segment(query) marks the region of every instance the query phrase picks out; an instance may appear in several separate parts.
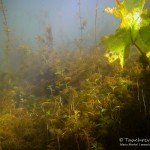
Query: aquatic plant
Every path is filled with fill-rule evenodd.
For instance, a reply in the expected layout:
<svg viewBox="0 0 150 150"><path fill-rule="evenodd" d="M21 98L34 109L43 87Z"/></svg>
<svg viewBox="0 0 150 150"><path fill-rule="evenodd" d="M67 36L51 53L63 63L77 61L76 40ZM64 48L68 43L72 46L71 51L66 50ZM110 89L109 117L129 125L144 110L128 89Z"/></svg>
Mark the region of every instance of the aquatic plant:
<svg viewBox="0 0 150 150"><path fill-rule="evenodd" d="M107 49L105 56L108 58L109 62L113 62L118 59L120 60L120 64L123 69L124 63L124 61L128 58L130 51L130 46L134 46L141 56L141 60L144 67L145 67L150 64L149 63L148 56L149 58L150 48L149 42L150 36L149 30L150 26L150 20L149 22L150 10L148 9L144 9L144 6L146 1L144 0L132 0L134 1L128 0L124 0L122 3L118 0L116 0L116 7L112 8L106 8L105 10L106 12L114 15L120 19L121 19L120 27L116 30L115 34L112 34L108 36L104 36L102 39L101 43L105 45L106 45Z"/></svg>
<svg viewBox="0 0 150 150"><path fill-rule="evenodd" d="M81 9L81 1L79 0L78 2L79 14L80 28L80 41L79 39L80 52L82 51L82 47L83 39L83 31L82 22Z"/></svg>
<svg viewBox="0 0 150 150"><path fill-rule="evenodd" d="M120 136L125 137L135 135L139 136L150 135L149 130L149 109L150 105L149 98L149 87L150 83L149 76L149 72L144 73L141 65L137 60L134 53L129 59L121 72L117 61L111 65L103 55L103 47L92 48L88 51L82 48L82 53L75 51L69 51L65 50L59 51L53 49L53 40L51 28L47 28L45 37L38 36L39 47L37 52L33 52L29 45L24 44L15 47L20 53L15 57L22 59L18 61L17 71L15 73L13 82L10 82L7 74L0 73L0 149L6 149L23 150L27 149L34 150L41 150L45 149L50 150L90 150L119 149L118 140ZM144 34L147 32L147 22L149 10L141 10L141 17L146 20L145 25L140 25L140 33L135 33L138 26L138 19L134 21L132 13L129 15L133 21L128 20L128 12L123 12L127 9L132 10L132 6L136 4L138 9L140 1L124 1L124 3L117 1L117 8L105 10L120 16L120 12L124 14L127 18L123 19L120 29L118 29L116 35L111 35L101 42L113 48L123 44L123 38L129 33L128 30L132 31L130 35L135 43L138 44L138 38L143 36L145 45L149 37ZM82 19L80 26L84 29L85 24ZM122 53L115 49L113 52L118 54ZM135 28L130 29L129 22ZM126 2L132 2L131 6L126 4ZM122 42L112 45L118 40ZM125 39L124 46L129 38ZM143 52L148 55L148 50ZM134 44L130 38L131 45ZM124 32L127 26L127 33ZM140 43L139 46L146 46ZM109 40L112 40L109 45ZM133 58L136 60L133 63ZM144 132L140 133L141 129Z"/></svg>
<svg viewBox="0 0 150 150"><path fill-rule="evenodd" d="M77 46L79 47L80 53L83 51L83 32L87 24L87 20L83 18L81 11L82 10L81 7L81 0L78 0L78 14L79 18L80 30L80 38L81 39L77 40Z"/></svg>
<svg viewBox="0 0 150 150"><path fill-rule="evenodd" d="M11 68L10 59L9 61L10 57L10 51L11 47L10 42L10 29L8 25L7 17L6 13L6 9L4 5L3 0L0 0L0 11L2 11L3 17L3 21L4 29L3 29L5 33L6 38L5 49L4 53L5 55L6 65L5 63L6 67L6 72L7 72L11 73L10 69L11 71Z"/></svg>
<svg viewBox="0 0 150 150"><path fill-rule="evenodd" d="M50 26L49 25L46 29L45 33L43 37L38 35L37 37L36 35L36 39L38 43L40 49L44 49L45 47L48 51L52 51L53 49L53 40L52 27Z"/></svg>
<svg viewBox="0 0 150 150"><path fill-rule="evenodd" d="M98 8L99 10L98 5L98 0L96 0L95 14L95 25L94 29L95 39L95 45L97 45L97 20Z"/></svg>

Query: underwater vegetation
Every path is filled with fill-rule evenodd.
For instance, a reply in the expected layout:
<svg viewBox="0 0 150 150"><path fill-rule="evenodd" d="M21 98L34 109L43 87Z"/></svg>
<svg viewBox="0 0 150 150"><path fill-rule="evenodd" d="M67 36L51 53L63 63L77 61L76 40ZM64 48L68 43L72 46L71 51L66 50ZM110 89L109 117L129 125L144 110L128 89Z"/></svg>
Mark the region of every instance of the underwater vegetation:
<svg viewBox="0 0 150 150"><path fill-rule="evenodd" d="M120 141L120 139L150 139L150 68L149 64L150 42L150 9L144 8L146 0L125 0L121 2L116 0L116 8L106 8L106 12L113 14L121 19L120 25L114 34L103 37L99 46L92 47L88 50L83 49L83 42L79 47L79 51L70 51L65 49L58 51L53 48L53 40L51 28L46 29L47 37L38 36L39 49L35 52L27 45L19 45L14 42L13 49L13 53L10 49L9 32L6 30L6 46L5 50L6 54L6 70L0 72L0 150L92 150L117 150L125 148L128 149L138 149L139 145L134 146L128 145L122 147L119 143L130 144L126 141ZM4 17L4 26L8 29L7 17L4 8L2 0L0 0L0 7ZM149 142L143 142L145 150L149 148ZM19 61L14 63L14 58ZM81 30L81 41L82 39L82 28ZM79 0L79 10L81 9ZM95 42L97 41L95 32ZM133 143L137 144L137 141Z"/></svg>

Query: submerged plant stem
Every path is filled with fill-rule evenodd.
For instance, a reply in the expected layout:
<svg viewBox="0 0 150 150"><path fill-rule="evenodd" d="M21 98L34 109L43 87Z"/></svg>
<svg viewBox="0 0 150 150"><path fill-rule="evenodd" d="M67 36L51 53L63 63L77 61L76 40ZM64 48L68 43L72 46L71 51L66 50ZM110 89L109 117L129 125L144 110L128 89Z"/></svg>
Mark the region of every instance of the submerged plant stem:
<svg viewBox="0 0 150 150"><path fill-rule="evenodd" d="M4 52L6 59L6 67L8 72L10 72L11 67L10 66L10 62L9 58L10 52L10 36L9 31L10 33L9 29L6 15L6 9L5 8L2 0L0 0L0 6L3 16L4 20L3 21L4 27L4 31L7 39L6 40L5 52Z"/></svg>
<svg viewBox="0 0 150 150"><path fill-rule="evenodd" d="M79 8L79 14L80 28L80 54L82 51L82 45L83 35L82 22L81 9L81 1L79 0L78 4Z"/></svg>
<svg viewBox="0 0 150 150"><path fill-rule="evenodd" d="M95 31L94 29L95 35L95 45L97 45L97 19L98 7L98 0L96 0L96 6L95 19Z"/></svg>

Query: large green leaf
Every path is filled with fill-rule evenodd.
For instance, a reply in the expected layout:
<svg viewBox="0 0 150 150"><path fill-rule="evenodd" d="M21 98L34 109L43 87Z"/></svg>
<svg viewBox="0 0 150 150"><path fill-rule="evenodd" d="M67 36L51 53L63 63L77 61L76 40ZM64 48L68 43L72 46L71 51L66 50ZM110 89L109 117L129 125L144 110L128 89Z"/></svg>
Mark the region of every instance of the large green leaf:
<svg viewBox="0 0 150 150"><path fill-rule="evenodd" d="M143 11L144 5L146 0L124 0L122 3L118 0L116 0L116 7L112 8L107 8L104 10L108 13L112 14L121 19L120 27L116 30L115 34L112 34L108 36L104 36L102 39L101 43L105 45L107 49L106 52L106 56L111 63L117 59L121 60L120 61L121 66L123 67L124 63L124 59L126 59L127 58L130 51L130 45L134 45L141 54L148 53L149 53L150 49L150 11L145 9Z"/></svg>
<svg viewBox="0 0 150 150"><path fill-rule="evenodd" d="M109 7L105 9L105 12L112 14L121 19L120 27L123 28L129 28L133 29L133 26L135 26L139 24L141 20L140 16L145 3L145 0L125 0L122 2L121 2L118 0L116 0L116 7L110 8ZM137 30L137 27L136 28Z"/></svg>
<svg viewBox="0 0 150 150"><path fill-rule="evenodd" d="M126 58L127 58L129 53L130 49L129 49L131 41L130 36L130 31L128 30L122 29L118 29L114 35L105 36L103 37L101 42L107 47L106 56L108 58L109 62L112 62L118 59L120 59L120 65L123 67L125 57Z"/></svg>
<svg viewBox="0 0 150 150"><path fill-rule="evenodd" d="M150 50L150 26L148 27L149 26L145 27L142 27L139 31L139 33L135 42L138 46L139 44L139 46L143 53L148 53Z"/></svg>
<svg viewBox="0 0 150 150"><path fill-rule="evenodd" d="M139 25L138 35L137 36L134 42L139 45L139 46L141 49L143 53L149 53L150 49L150 9L146 10L145 9L141 15L141 20L142 20L140 24Z"/></svg>
<svg viewBox="0 0 150 150"><path fill-rule="evenodd" d="M128 12L132 11L136 11L141 12L143 8L146 1L147 0L124 0L123 3L125 7L128 11Z"/></svg>

